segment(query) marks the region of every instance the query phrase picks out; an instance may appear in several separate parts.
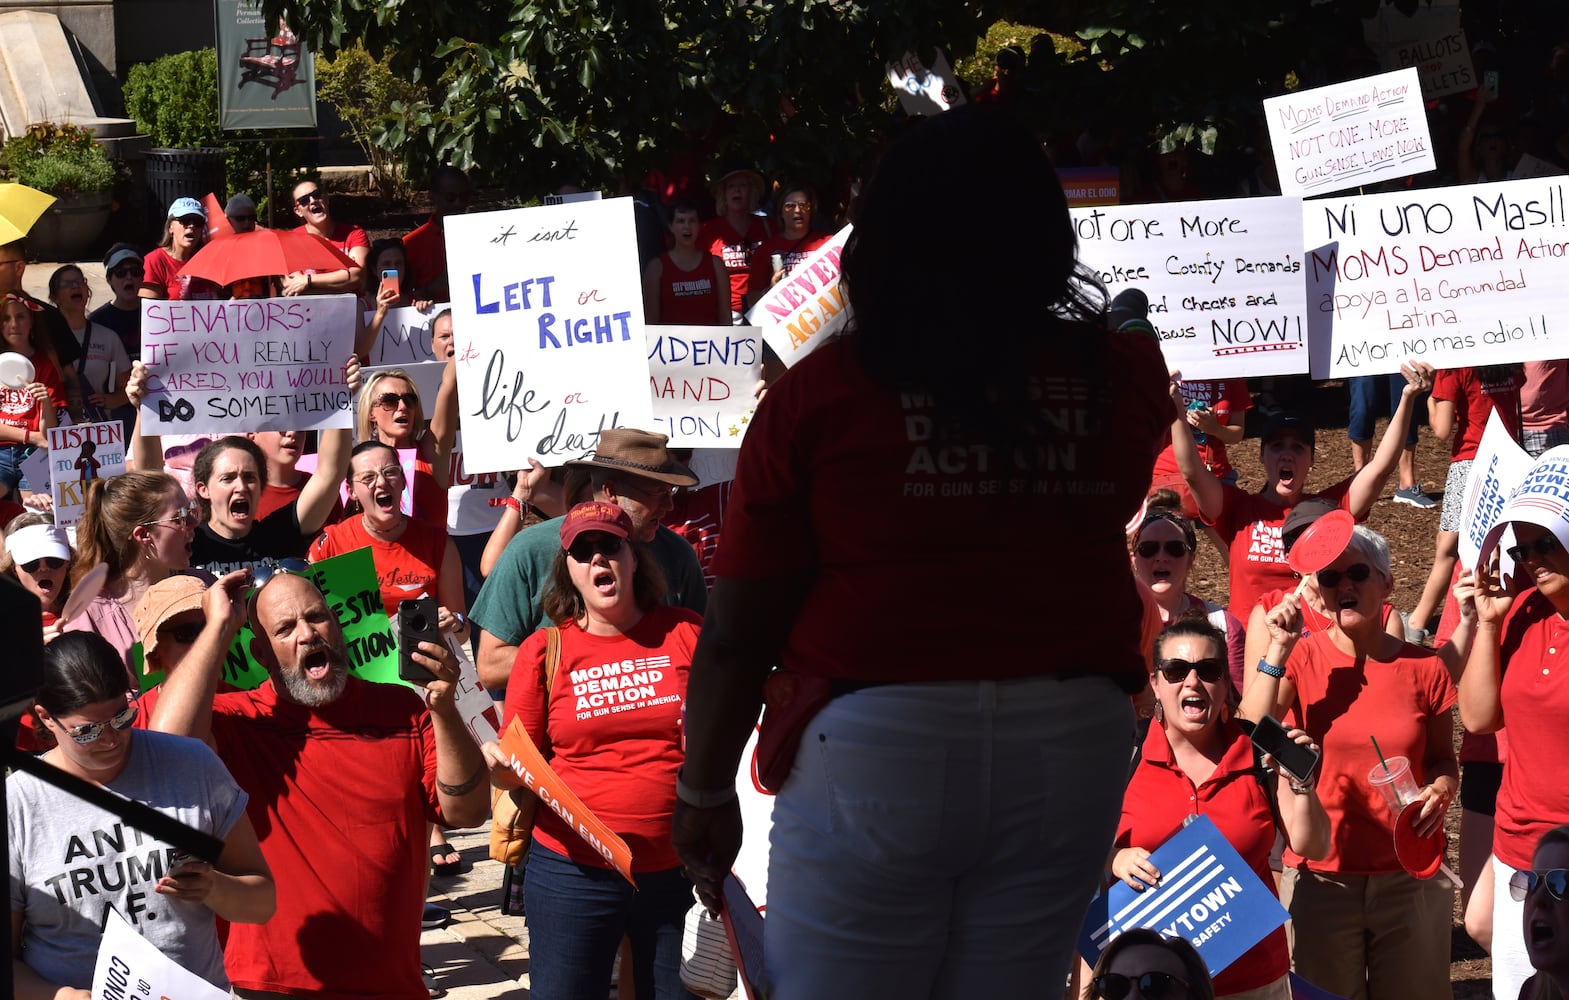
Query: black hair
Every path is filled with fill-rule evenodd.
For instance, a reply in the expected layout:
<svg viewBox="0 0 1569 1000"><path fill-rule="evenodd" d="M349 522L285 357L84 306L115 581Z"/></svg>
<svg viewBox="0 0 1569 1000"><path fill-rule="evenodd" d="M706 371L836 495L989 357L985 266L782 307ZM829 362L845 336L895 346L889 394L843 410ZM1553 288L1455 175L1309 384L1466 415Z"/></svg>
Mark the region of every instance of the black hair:
<svg viewBox="0 0 1569 1000"><path fill-rule="evenodd" d="M1155 639L1153 651L1155 660L1162 660L1161 653L1168 639L1184 637L1208 640L1215 643L1224 658L1227 653L1227 637L1224 633L1199 612L1195 610L1178 618L1160 632Z"/></svg>
<svg viewBox="0 0 1569 1000"><path fill-rule="evenodd" d="M405 257L405 267L407 259L406 248L402 239L397 237L376 239L370 246L365 268L363 281L366 291L374 295L379 287L380 272L377 268L378 257L384 252L393 249L399 250Z"/></svg>
<svg viewBox="0 0 1569 1000"><path fill-rule="evenodd" d="M259 446L250 438L237 435L228 435L209 442L199 451L193 463L192 472L193 483L206 484L211 477L217 457L225 451L233 449L243 451L253 459L258 471L259 496L267 484L267 464L265 455ZM201 521L206 524L211 518L211 500L197 492L195 499L201 513Z"/></svg>
<svg viewBox="0 0 1569 1000"><path fill-rule="evenodd" d="M58 302L61 285L67 272L74 272L79 276L86 277L80 266L73 263L67 263L56 269L51 275L48 281L48 295L51 301Z"/></svg>
<svg viewBox="0 0 1569 1000"><path fill-rule="evenodd" d="M668 205L668 218L673 221L674 217L681 212L693 212L701 215L701 207L692 199L685 196L680 196L673 199Z"/></svg>
<svg viewBox="0 0 1569 1000"><path fill-rule="evenodd" d="M86 706L120 697L129 691L130 683L121 654L97 632L75 631L62 634L46 646L44 652L44 679L36 697L36 702L54 716L70 713Z"/></svg>
<svg viewBox="0 0 1569 1000"><path fill-rule="evenodd" d="M367 452L374 449L384 449L390 451L396 460L398 456L398 450L394 446L378 440L371 439L360 442L353 447L350 453L350 461Z"/></svg>

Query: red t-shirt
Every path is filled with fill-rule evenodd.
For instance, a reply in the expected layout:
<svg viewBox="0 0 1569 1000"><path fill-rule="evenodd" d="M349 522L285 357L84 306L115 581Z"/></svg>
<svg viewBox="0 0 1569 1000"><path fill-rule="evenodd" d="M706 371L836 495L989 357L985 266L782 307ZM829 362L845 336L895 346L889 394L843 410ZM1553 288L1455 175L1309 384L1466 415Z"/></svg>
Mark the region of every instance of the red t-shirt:
<svg viewBox="0 0 1569 1000"><path fill-rule="evenodd" d="M699 233L698 244L714 256L719 256L730 276L732 312L742 312L749 283L749 270L755 249L770 236L771 228L767 220L758 216L751 216L745 234L738 233L723 216L704 221Z"/></svg>
<svg viewBox="0 0 1569 1000"><path fill-rule="evenodd" d="M1247 733L1233 721L1224 725L1228 746L1211 777L1196 787L1174 759L1162 724L1152 721L1142 748L1142 758L1126 789L1115 847L1140 847L1152 851L1182 829L1186 819L1193 815L1207 816L1265 886L1275 889L1269 861L1276 834L1272 808L1254 769L1253 745ZM1215 977L1216 996L1235 994L1256 989L1279 979L1290 970L1285 928L1280 926Z"/></svg>
<svg viewBox="0 0 1569 1000"><path fill-rule="evenodd" d="M671 841L670 824L675 802L675 774L683 759L680 726L691 658L701 626L700 616L686 609L659 605L647 611L637 625L620 636L589 635L569 621L561 626L561 660L550 693L547 721L543 676L546 634L541 628L520 644L506 692L504 730L515 716L532 738L543 730L548 738L551 768L595 816L628 843L634 871L663 871L680 866ZM533 837L548 849L567 855L581 865L608 869L608 863L549 809L539 809Z"/></svg>
<svg viewBox="0 0 1569 1000"><path fill-rule="evenodd" d="M185 262L174 259L164 248L160 247L149 252L144 259L144 275L142 286L161 292L171 301L190 300L210 300L218 298L221 292L220 287L208 279L178 274Z"/></svg>
<svg viewBox="0 0 1569 1000"><path fill-rule="evenodd" d="M1451 461L1474 460L1491 413L1497 409L1512 438L1518 440L1520 435L1520 388L1525 382L1521 375L1513 375L1509 379L1484 383L1474 367L1438 371L1431 394L1433 399L1455 403L1455 430L1451 445Z"/></svg>
<svg viewBox="0 0 1569 1000"><path fill-rule="evenodd" d="M718 546L725 510L728 505L733 485L731 481L723 481L699 489L682 491L675 500L671 510L662 523L691 544L702 568L707 586L712 587L715 577L712 570L713 558Z"/></svg>
<svg viewBox="0 0 1569 1000"><path fill-rule="evenodd" d="M1549 828L1569 822L1569 783L1564 782L1561 769L1569 739L1564 720L1569 719L1569 685L1559 667L1569 662L1563 654L1569 651L1569 623L1555 611L1550 601L1533 587L1515 598L1501 638L1501 661L1504 666L1500 697L1509 745L1496 805L1493 851L1499 859L1517 869L1529 868L1537 841Z"/></svg>
<svg viewBox="0 0 1569 1000"><path fill-rule="evenodd" d="M447 521L448 505L448 492L437 483L432 466L428 460L416 453L412 493L413 510L410 516L426 523L445 525Z"/></svg>
<svg viewBox="0 0 1569 1000"><path fill-rule="evenodd" d="M357 247L369 250L370 242L364 229L356 225L344 222L336 222L329 235L324 238L343 253L348 254L350 250ZM309 232L309 226L303 225L295 228L295 232Z"/></svg>
<svg viewBox="0 0 1569 1000"><path fill-rule="evenodd" d="M1245 383L1241 378L1215 381L1184 381L1180 383L1183 409L1189 409L1196 401L1211 410L1222 425L1231 424L1254 405ZM1223 478L1233 471L1225 445L1211 435L1205 435L1205 440L1198 444L1198 451L1207 469L1218 478ZM1175 459L1172 446L1168 443L1156 460L1154 471L1156 477L1180 472Z"/></svg>
<svg viewBox="0 0 1569 1000"><path fill-rule="evenodd" d="M24 388L16 389L0 386L0 424L36 431L42 428L42 409L31 393ZM57 411L66 409L67 403L63 380L58 370L45 354L39 352L30 357L35 369L34 381L42 383L47 389L50 403Z"/></svg>
<svg viewBox="0 0 1569 1000"><path fill-rule="evenodd" d="M1541 430L1562 427L1569 423L1569 361L1558 359L1547 361L1528 361L1523 363L1525 380L1520 393L1522 423L1526 429Z"/></svg>
<svg viewBox="0 0 1569 1000"><path fill-rule="evenodd" d="M1229 483L1222 483L1223 497L1222 510L1212 524L1229 549L1229 612L1240 621L1246 623L1252 608L1259 600L1259 595L1271 590L1293 590L1298 582L1286 560L1281 540L1281 529L1292 508L1275 503L1258 494L1248 493ZM1335 503L1343 509L1349 509L1349 488L1354 477L1348 477L1325 490L1303 496L1316 496Z"/></svg>
<svg viewBox="0 0 1569 1000"><path fill-rule="evenodd" d="M1370 738L1375 736L1384 757L1406 756L1418 788L1432 780L1425 772L1428 721L1449 711L1458 699L1456 689L1436 651L1405 643L1396 659L1388 662L1350 657L1336 649L1327 632L1320 632L1298 641L1285 667L1297 693L1285 724L1305 729L1323 749L1316 789L1331 823L1331 848L1325 859L1309 861L1287 850L1284 864L1317 872L1365 875L1404 871L1395 853L1392 832L1395 818L1367 777L1380 758Z"/></svg>
<svg viewBox="0 0 1569 1000"><path fill-rule="evenodd" d="M256 517L259 520L297 500L302 488L269 482L263 489L258 501ZM329 525L337 523L345 516L341 495L334 500L334 506L325 523Z"/></svg>
<svg viewBox="0 0 1569 1000"><path fill-rule="evenodd" d="M409 274L403 282L406 294L411 293L444 277L447 270L447 262L443 228L433 216L402 239Z"/></svg>
<svg viewBox="0 0 1569 1000"><path fill-rule="evenodd" d="M716 325L721 292L715 271L715 256L705 253L697 266L691 270L682 270L667 251L660 258L661 266L659 292L659 325Z"/></svg>
<svg viewBox="0 0 1569 1000"><path fill-rule="evenodd" d="M356 516L329 526L311 544L308 554L309 561L315 562L363 548L372 548L380 593L389 618L395 618L400 601L424 595L436 597L439 572L446 549L447 535L444 521L438 526L412 519L407 519L405 531L395 542L376 540L365 530L362 517Z"/></svg>
<svg viewBox="0 0 1569 1000"><path fill-rule="evenodd" d="M368 997L425 1000L429 995L421 977L417 913L425 895L429 821L445 825L436 796L436 749L430 715L416 693L399 685L373 684L350 677L343 696L316 710L279 698L270 680L254 691L218 695L214 700L213 735L218 754L250 799L246 808L279 891L276 914L265 924L231 924L225 949L226 970L237 989L274 992L305 992L332 1000Z"/></svg>
<svg viewBox="0 0 1569 1000"><path fill-rule="evenodd" d="M813 252L833 238L833 234L810 233L798 239L788 237L781 233L771 236L752 251L748 281L748 290L759 295L765 294L771 285L773 274L771 257L778 253L782 258L784 273L788 274Z"/></svg>
<svg viewBox="0 0 1569 1000"><path fill-rule="evenodd" d="M1114 676L1132 693L1146 682L1146 652L1137 645L1142 609L1122 532L1143 499L1154 457L1176 411L1165 389L1169 377L1156 343L1145 335L1082 330L1058 340L1092 335L1106 345L1098 383L1075 373L1076 358L1064 348L1045 346L1036 365L1041 404L1064 428L1044 449L1038 475L1009 475L991 446L934 436L930 406L919 394L894 392L871 382L854 360L847 337L828 342L784 374L759 407L745 439L713 569L717 577L756 579L805 575L811 583L781 653L781 664L804 674L868 680L1004 679L1071 671ZM956 587L983 588L985 612L973 625L954 621L949 612Z"/></svg>

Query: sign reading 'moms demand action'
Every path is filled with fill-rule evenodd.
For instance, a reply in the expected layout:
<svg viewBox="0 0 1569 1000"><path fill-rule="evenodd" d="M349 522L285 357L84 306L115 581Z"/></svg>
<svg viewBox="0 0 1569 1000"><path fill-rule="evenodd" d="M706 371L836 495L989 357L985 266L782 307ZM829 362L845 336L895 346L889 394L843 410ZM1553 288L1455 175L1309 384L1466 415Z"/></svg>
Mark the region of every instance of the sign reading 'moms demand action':
<svg viewBox="0 0 1569 1000"><path fill-rule="evenodd" d="M1396 372L1407 357L1425 361L1440 369L1569 357L1569 324L1555 309L1569 265L1569 180L1560 177L1520 180L1358 197L1321 199L1302 203L1313 378L1325 378Z"/></svg>

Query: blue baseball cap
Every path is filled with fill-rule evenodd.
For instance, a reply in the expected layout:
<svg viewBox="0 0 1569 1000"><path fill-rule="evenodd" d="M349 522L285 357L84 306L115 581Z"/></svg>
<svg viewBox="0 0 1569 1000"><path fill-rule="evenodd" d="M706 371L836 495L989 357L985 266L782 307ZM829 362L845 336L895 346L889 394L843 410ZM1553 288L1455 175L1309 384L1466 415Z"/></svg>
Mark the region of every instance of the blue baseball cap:
<svg viewBox="0 0 1569 1000"><path fill-rule="evenodd" d="M171 219L182 218L194 215L206 219L205 209L201 202L191 197L177 198L170 206L166 217Z"/></svg>

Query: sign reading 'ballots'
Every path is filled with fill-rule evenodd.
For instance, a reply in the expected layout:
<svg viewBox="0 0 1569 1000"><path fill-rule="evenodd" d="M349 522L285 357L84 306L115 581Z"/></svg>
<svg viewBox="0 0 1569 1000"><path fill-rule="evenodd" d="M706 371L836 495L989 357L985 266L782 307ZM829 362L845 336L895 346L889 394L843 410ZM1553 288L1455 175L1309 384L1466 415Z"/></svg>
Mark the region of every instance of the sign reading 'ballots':
<svg viewBox="0 0 1569 1000"><path fill-rule="evenodd" d="M1150 860L1162 874L1159 886L1138 893L1119 881L1092 902L1079 938L1080 952L1091 965L1117 935L1132 928L1152 928L1167 936L1187 939L1199 952L1213 977L1288 920L1288 914L1270 889L1263 885L1208 818L1200 815L1151 854Z"/></svg>

